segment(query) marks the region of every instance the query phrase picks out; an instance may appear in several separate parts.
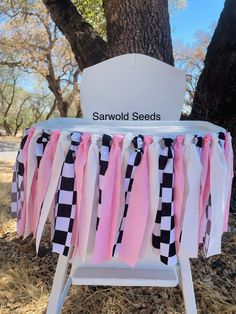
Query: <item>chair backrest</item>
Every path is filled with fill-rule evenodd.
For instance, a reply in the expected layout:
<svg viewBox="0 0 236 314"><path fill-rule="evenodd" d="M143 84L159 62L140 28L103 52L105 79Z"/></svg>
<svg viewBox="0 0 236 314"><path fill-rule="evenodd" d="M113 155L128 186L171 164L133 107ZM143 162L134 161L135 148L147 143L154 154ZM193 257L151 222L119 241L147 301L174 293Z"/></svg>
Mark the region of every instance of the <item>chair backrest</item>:
<svg viewBox="0 0 236 314"><path fill-rule="evenodd" d="M93 119L93 113L104 114L110 114L129 113L128 120L132 120L137 114L132 115L134 111L140 114L153 114L160 115L160 120L179 120L184 101L184 97L186 85L185 74L181 70L148 56L139 54L126 54L105 61L87 68L83 71L80 91L82 111L85 118ZM154 119L157 120L158 116Z"/></svg>

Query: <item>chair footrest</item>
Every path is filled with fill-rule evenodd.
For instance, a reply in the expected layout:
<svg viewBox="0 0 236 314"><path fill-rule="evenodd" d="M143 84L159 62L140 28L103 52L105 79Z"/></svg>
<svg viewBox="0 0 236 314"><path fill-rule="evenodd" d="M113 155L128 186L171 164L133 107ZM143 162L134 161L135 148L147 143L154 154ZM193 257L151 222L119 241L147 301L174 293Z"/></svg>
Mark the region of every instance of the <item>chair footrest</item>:
<svg viewBox="0 0 236 314"><path fill-rule="evenodd" d="M149 286L170 287L174 287L178 285L178 278L176 270L172 269L161 270L157 269L147 269L107 268L100 268L90 267L92 268L79 267L77 269L72 277L72 284L77 285L97 285L120 286Z"/></svg>

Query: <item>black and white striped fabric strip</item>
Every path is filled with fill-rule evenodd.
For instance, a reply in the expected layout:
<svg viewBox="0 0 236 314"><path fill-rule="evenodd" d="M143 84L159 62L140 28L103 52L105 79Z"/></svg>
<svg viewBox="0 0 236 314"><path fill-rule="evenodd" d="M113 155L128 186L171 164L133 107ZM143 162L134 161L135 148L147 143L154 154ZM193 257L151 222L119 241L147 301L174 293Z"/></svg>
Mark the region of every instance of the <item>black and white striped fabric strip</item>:
<svg viewBox="0 0 236 314"><path fill-rule="evenodd" d="M195 141L196 147L200 156L201 156L202 145L203 143L203 138L200 136L195 136Z"/></svg>
<svg viewBox="0 0 236 314"><path fill-rule="evenodd" d="M173 265L177 263L176 249L175 244L174 210L174 152L171 146L173 141L172 139L166 138L164 139L165 147L161 152L159 158L160 189L160 195L159 206L156 217L155 224L152 237L152 242L153 246L157 251L160 255L160 259L164 264L169 265Z"/></svg>
<svg viewBox="0 0 236 314"><path fill-rule="evenodd" d="M113 248L113 256L117 255L121 244L125 225L125 221L128 211L129 201L131 192L136 169L140 163L141 161L143 150L143 143L144 137L141 135L137 135L139 136L134 137L133 141L132 141L134 149L129 158L127 167L125 175L125 204L123 214L118 232L117 239L115 244Z"/></svg>
<svg viewBox="0 0 236 314"><path fill-rule="evenodd" d="M103 179L107 170L109 161L109 158L111 146L111 141L112 139L110 135L104 134L102 137L102 145L99 154L99 167L100 165L99 174L99 200L97 217L96 226L96 230L98 230L100 218L100 211L102 199L103 187Z"/></svg>
<svg viewBox="0 0 236 314"><path fill-rule="evenodd" d="M206 207L204 218L205 228L205 232L203 242L203 251L206 257L207 254L210 240L211 225L212 227L211 217L212 213L211 200L211 195L209 195L208 203Z"/></svg>
<svg viewBox="0 0 236 314"><path fill-rule="evenodd" d="M57 199L56 209L55 226L55 230L53 240L53 252L55 252L67 256L71 245L71 239L76 206L75 174L74 166L76 151L79 144L80 143L81 133L77 132L73 132L71 135L71 145L68 152L61 170L61 175L59 183L59 187Z"/></svg>
<svg viewBox="0 0 236 314"><path fill-rule="evenodd" d="M223 151L224 151L225 139L225 134L223 132L219 132L218 136L219 140L219 143Z"/></svg>
<svg viewBox="0 0 236 314"><path fill-rule="evenodd" d="M17 216L17 220L19 220L21 216L21 212L23 207L24 199L24 184L23 179L24 173L23 152L22 152L29 133L29 128L25 128L23 138L21 142L19 151L18 151L16 159L13 170L13 175L11 193L11 212L14 217Z"/></svg>
<svg viewBox="0 0 236 314"><path fill-rule="evenodd" d="M40 162L42 158L43 154L47 144L50 139L50 131L45 130L41 133L43 134L37 139L36 144L36 150L37 162L37 166L39 169Z"/></svg>

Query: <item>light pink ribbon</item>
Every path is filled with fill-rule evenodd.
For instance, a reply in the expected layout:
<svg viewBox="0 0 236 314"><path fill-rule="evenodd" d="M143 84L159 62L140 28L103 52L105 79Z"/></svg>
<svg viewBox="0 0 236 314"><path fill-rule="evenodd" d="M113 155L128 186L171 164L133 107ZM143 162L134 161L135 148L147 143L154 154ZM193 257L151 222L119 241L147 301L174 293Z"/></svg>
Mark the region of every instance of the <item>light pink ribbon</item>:
<svg viewBox="0 0 236 314"><path fill-rule="evenodd" d="M84 178L84 172L87 159L89 144L91 136L85 133L82 135L82 139L80 144L77 150L75 162L75 181L77 194L76 209L74 221L73 226L72 236L71 243L74 246L73 257L77 254L78 250L79 242L79 226L82 221L81 222L83 216L82 211L83 213L83 208L81 208L82 194ZM91 191L87 191L88 194Z"/></svg>
<svg viewBox="0 0 236 314"><path fill-rule="evenodd" d="M26 218L24 234L24 239L28 237L33 231L33 219L34 201L36 196L36 192L37 180L38 169L36 169L33 176L31 184L29 199L28 199L26 211Z"/></svg>
<svg viewBox="0 0 236 314"><path fill-rule="evenodd" d="M149 184L148 167L149 169L148 160L148 156L149 146L152 142L151 137L145 135L144 140L144 151L143 156L141 162L137 168L134 179L132 190L130 197L129 207L126 219L124 230L123 237L120 249L119 258L121 261L125 262L131 266L134 267L137 261L141 248L146 225L149 209Z"/></svg>
<svg viewBox="0 0 236 314"><path fill-rule="evenodd" d="M104 177L103 182L103 190L101 204L101 213L99 225L96 234L95 244L92 259L92 263L94 264L103 262L112 258L112 249L114 244L115 238L116 226L118 217L118 213L120 204L120 195L121 173L121 145L123 141L124 136L117 135L113 137L113 141L110 153L108 168Z"/></svg>
<svg viewBox="0 0 236 314"><path fill-rule="evenodd" d="M202 166L201 180L200 191L199 221L199 243L203 243L203 237L205 232L203 224L203 218L207 204L209 198L210 192L210 158L211 148L210 146L212 138L211 135L207 134L203 139L203 144L201 156Z"/></svg>
<svg viewBox="0 0 236 314"><path fill-rule="evenodd" d="M43 203L44 198L46 194L51 175L52 166L53 160L55 154L56 148L60 134L60 131L53 131L51 135L50 139L46 147L40 163L37 175L36 190L34 206L32 226L33 235L35 238L36 234L39 220L41 208Z"/></svg>
<svg viewBox="0 0 236 314"><path fill-rule="evenodd" d="M176 252L178 255L179 247L180 236L182 224L181 220L183 206L184 186L184 181L185 183L184 174L184 159L183 146L185 137L180 135L176 137L176 141L174 145L174 204L175 226L175 234Z"/></svg>
<svg viewBox="0 0 236 314"><path fill-rule="evenodd" d="M29 134L25 143L24 147L22 151L23 155L24 171L24 177L23 175L24 181L24 202L21 215L21 219L17 222L17 236L21 236L24 234L26 218L26 214L27 202L26 198L27 192L27 166L28 152L29 144L33 135L35 131L35 129L30 127Z"/></svg>
<svg viewBox="0 0 236 314"><path fill-rule="evenodd" d="M230 207L230 202L232 187L232 182L234 175L234 169L233 158L234 160L232 145L232 138L230 134L231 133L226 133L225 136L225 148L224 146L225 156L226 160L228 169L227 188L226 205L224 215L224 219L223 232L227 232L228 230L229 211Z"/></svg>

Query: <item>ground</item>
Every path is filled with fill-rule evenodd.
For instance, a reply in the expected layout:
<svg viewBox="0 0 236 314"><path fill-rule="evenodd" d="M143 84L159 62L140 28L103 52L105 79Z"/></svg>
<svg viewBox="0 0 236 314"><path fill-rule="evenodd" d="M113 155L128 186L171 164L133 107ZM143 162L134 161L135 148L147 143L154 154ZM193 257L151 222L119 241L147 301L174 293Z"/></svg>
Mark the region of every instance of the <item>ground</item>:
<svg viewBox="0 0 236 314"><path fill-rule="evenodd" d="M0 162L0 288L0 314L8 314L13 313L20 314L35 313L40 314L45 312L54 274L57 259L57 255L51 252L49 238L49 228L45 233L38 257L35 253L35 244L30 237L23 241L16 238L15 229L16 220L10 217L10 188L13 160L5 159ZM87 313L91 314L100 313L118 314L129 313L153 314L176 313L184 313L184 305L180 287L172 288L100 287L90 287L84 286L71 288L62 313L67 314ZM191 262L198 312L203 314L220 313L236 313L236 233L236 214L230 216L230 232L224 235L222 245L223 251L221 255L205 259L201 257Z"/></svg>

